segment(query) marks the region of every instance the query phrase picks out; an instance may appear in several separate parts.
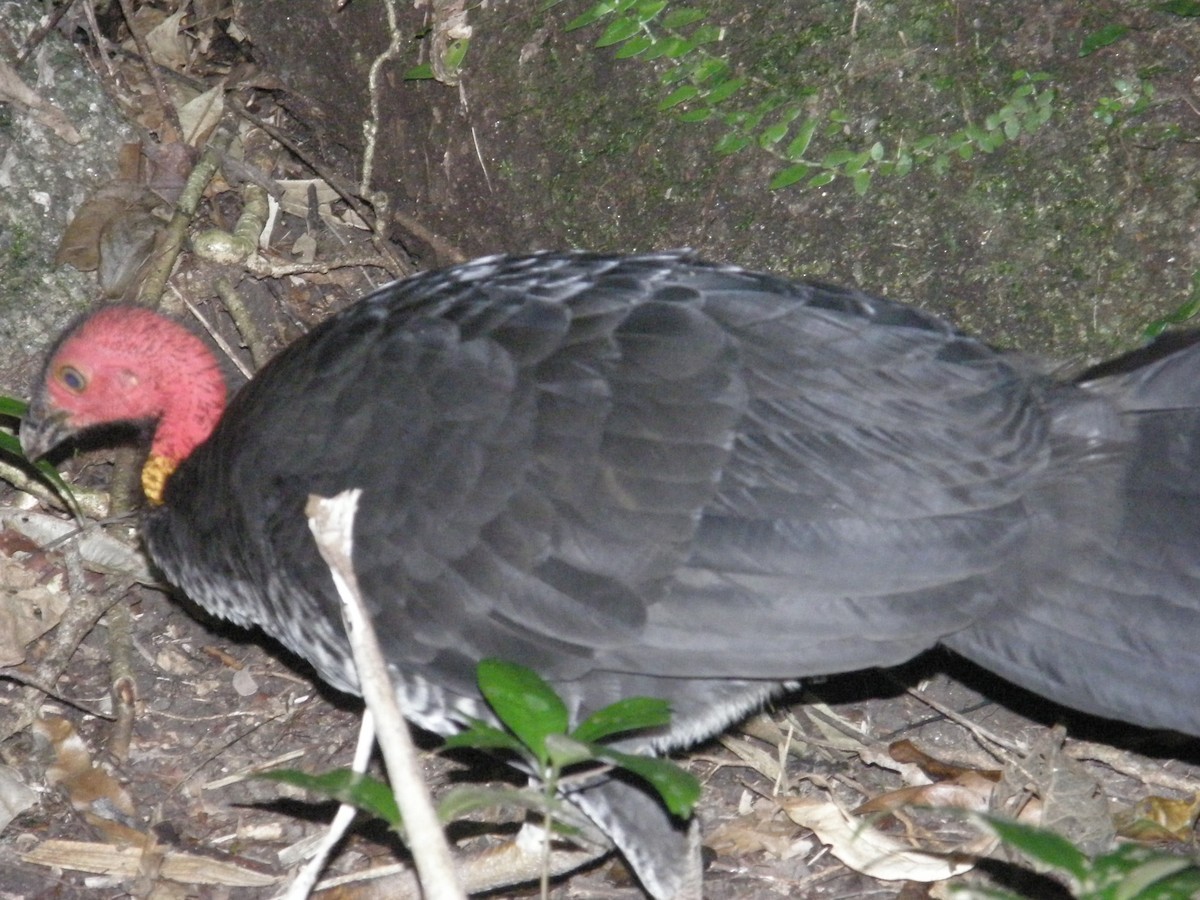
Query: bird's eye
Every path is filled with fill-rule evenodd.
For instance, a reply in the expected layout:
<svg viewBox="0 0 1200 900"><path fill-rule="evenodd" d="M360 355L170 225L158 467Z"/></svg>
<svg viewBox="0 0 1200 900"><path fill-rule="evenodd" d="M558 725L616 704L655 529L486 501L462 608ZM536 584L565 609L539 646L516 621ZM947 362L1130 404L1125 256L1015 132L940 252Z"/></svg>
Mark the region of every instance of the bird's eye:
<svg viewBox="0 0 1200 900"><path fill-rule="evenodd" d="M77 369L69 365L63 365L56 370L55 377L65 388L73 393L82 393L87 386L87 378Z"/></svg>

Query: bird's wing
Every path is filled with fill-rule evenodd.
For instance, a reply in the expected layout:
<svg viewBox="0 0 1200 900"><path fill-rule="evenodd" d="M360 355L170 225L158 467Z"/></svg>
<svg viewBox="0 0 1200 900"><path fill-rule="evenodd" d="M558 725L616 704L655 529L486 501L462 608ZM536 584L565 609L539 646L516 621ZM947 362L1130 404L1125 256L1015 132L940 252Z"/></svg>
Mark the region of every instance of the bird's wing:
<svg viewBox="0 0 1200 900"><path fill-rule="evenodd" d="M1021 497L1044 452L1036 386L1003 357L921 313L865 295L696 264L668 256L600 260L569 255L536 263L485 263L389 289L318 329L278 358L235 401L212 439L187 468L220 468L225 521L244 516L248 546L235 549L237 568L266 571L273 616L290 623L275 635L299 650L340 620L328 581L302 522L304 497L358 486L366 491L356 527L355 564L393 663L450 690L474 694L474 661L490 655L525 663L560 683L602 671L686 678L776 679L897 662L932 644L993 601L980 584L1023 538L1026 522Z"/></svg>
<svg viewBox="0 0 1200 900"><path fill-rule="evenodd" d="M1038 385L1001 356L924 315L862 294L686 266L651 275L635 271L594 278L566 298L537 299L517 306L526 320L546 319L535 354L492 324L449 352L446 371L471 371L479 355L498 371L460 384L474 411L450 415L449 396L428 406L440 435L420 426L442 478L386 466L403 484L375 487L381 505L417 483L430 486L426 503L399 502L370 526L367 566L380 559L379 591L411 577L403 604L389 603L400 654L516 658L560 680L602 669L677 677L783 678L899 662L967 623L994 599L983 583L1024 538L1028 524L1021 498L1045 460ZM429 571L397 554L420 533ZM435 369L423 366L421 379L435 384Z"/></svg>

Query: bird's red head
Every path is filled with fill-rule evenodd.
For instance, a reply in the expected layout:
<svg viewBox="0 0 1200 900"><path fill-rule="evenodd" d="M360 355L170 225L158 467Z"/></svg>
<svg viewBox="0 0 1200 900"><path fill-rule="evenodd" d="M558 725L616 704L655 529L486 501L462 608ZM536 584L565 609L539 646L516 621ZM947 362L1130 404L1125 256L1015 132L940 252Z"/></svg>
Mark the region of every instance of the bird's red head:
<svg viewBox="0 0 1200 900"><path fill-rule="evenodd" d="M75 433L94 426L124 422L154 422L155 430L143 483L151 500L159 500L165 477L211 433L224 408L226 388L214 356L202 341L181 325L148 309L131 306L110 306L87 316L68 330L51 353L35 389L29 413L21 428L21 441L30 458L42 454Z"/></svg>

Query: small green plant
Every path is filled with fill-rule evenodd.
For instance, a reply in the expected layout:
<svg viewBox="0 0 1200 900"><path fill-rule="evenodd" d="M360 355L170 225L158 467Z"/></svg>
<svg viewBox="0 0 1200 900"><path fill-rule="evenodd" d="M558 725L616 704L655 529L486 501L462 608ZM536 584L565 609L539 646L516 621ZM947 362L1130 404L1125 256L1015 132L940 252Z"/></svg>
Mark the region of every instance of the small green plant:
<svg viewBox="0 0 1200 900"><path fill-rule="evenodd" d="M1154 96L1153 86L1148 82L1140 78L1130 79L1119 78L1113 80L1113 85L1116 90L1116 97L1100 97L1092 114L1094 118L1106 125L1111 126L1147 111Z"/></svg>
<svg viewBox="0 0 1200 900"><path fill-rule="evenodd" d="M1200 271L1196 271L1191 277L1190 288L1188 298L1178 307L1167 315L1150 323L1144 330L1144 336L1148 339L1156 338L1173 325L1184 324L1200 313Z"/></svg>
<svg viewBox="0 0 1200 900"><path fill-rule="evenodd" d="M480 662L476 671L480 689L503 728L475 719L467 729L447 739L446 746L507 751L532 768L544 785L547 797L552 796L564 772L575 767L600 765L624 769L641 778L658 793L669 810L676 816L689 817L701 791L698 781L669 760L620 752L605 744L615 737L669 725L670 709L666 701L639 697L624 699L600 709L572 729L566 705L542 678L530 670L512 663L491 659Z"/></svg>
<svg viewBox="0 0 1200 900"><path fill-rule="evenodd" d="M648 698L629 698L600 709L572 729L565 703L542 678L530 670L515 664L489 659L478 663L477 678L482 693L502 727L474 719L465 730L447 739L444 747L497 751L517 758L542 783L541 793L505 788L456 787L441 798L437 806L440 819L447 823L472 811L498 805L518 806L541 813L549 837L558 808L557 788L566 773L586 769L620 768L637 775L656 791L673 815L689 817L700 794L699 781L670 761L618 751L604 743L620 736L667 725L671 716L667 702ZM384 821L403 837L401 814L389 788L379 780L344 768L315 776L290 769L263 773L260 777L290 784L353 806Z"/></svg>
<svg viewBox="0 0 1200 900"><path fill-rule="evenodd" d="M603 22L606 26L594 45L599 48L615 47L617 59L663 60L668 63L660 77L667 94L658 104L659 111L674 111L682 122L720 121L727 129L713 149L724 156L754 147L777 158L783 166L769 182L772 190L803 184L816 188L846 177L861 196L876 175L905 176L921 163L930 163L937 174L944 174L954 160L970 160L976 152L988 153L1045 123L1052 116L1055 93L1045 85L1049 75L1020 71L1011 76L1014 86L1001 107L977 123L950 133L895 140L891 146L879 140L864 148L839 146L819 151L822 144L842 144L850 116L844 111L811 112L810 91L799 97L785 96L747 73L734 70L728 61L707 49L724 38L724 30L705 21L706 13L697 9L670 5L666 0L601 0L566 26L569 31ZM735 102L751 85L764 97L751 105Z"/></svg>
<svg viewBox="0 0 1200 900"><path fill-rule="evenodd" d="M32 467L53 488L69 511L78 518L83 516L78 503L70 488L52 465L45 461L31 462L25 456L18 438L13 432L0 427L0 454L6 454L19 460ZM19 420L25 416L28 406L26 402L6 396L0 396L0 418Z"/></svg>
<svg viewBox="0 0 1200 900"><path fill-rule="evenodd" d="M448 41L442 64L445 72L456 75L463 67L470 42L470 38L458 38ZM423 63L406 70L403 76L404 80L431 80L437 77L432 63ZM420 35L421 39L427 35Z"/></svg>
<svg viewBox="0 0 1200 900"><path fill-rule="evenodd" d="M475 719L467 729L447 739L446 747L498 750L511 754L537 775L543 790L544 851L548 856L558 787L567 771L600 767L620 768L635 774L655 790L674 816L689 817L701 792L698 780L668 760L620 752L603 743L621 735L668 725L671 713L666 701L639 697L624 699L600 709L572 729L565 703L542 678L527 668L492 658L478 663L477 676L480 689L503 729ZM547 866L543 866L542 896L547 896Z"/></svg>
<svg viewBox="0 0 1200 900"><path fill-rule="evenodd" d="M1080 900L1193 900L1200 892L1200 867L1195 860L1128 843L1097 857L1089 857L1065 838L1053 832L995 817L984 816L985 823L1005 844L1044 866L1067 877L1074 896ZM955 890L955 896L991 900L1020 900L1016 895L1000 889L963 885Z"/></svg>

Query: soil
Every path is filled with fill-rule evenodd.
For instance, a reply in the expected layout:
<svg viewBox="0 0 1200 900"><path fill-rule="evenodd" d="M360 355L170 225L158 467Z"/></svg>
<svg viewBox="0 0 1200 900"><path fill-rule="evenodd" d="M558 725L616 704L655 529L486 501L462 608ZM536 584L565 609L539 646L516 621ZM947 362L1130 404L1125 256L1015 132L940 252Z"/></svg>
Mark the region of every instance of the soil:
<svg viewBox="0 0 1200 900"><path fill-rule="evenodd" d="M1200 21L1141 3L950 2L854 4L787 4L710 3L730 63L753 71L759 96L785 89L823 122L840 105L849 118L819 151L951 132L1009 99L1014 71L1052 72L1056 117L987 155L919 169L905 179L877 175L861 197L845 176L824 187L765 189L781 163L767 154L713 155L726 125L685 123L658 108L667 66L624 61L592 47L602 28L565 30L586 5L489 3L469 13L474 35L460 85L404 80L432 23L428 9L403 5L396 33L412 36L369 91L371 64L389 43L377 5L357 0L333 14L328 0L290 0L289 5L194 3L180 83L198 90L221 82L301 152L272 151L258 165L274 179L340 178L355 185L366 149L361 123L379 110L374 187L386 186L390 204L379 225L391 259L352 220L345 201L280 214L270 258L278 277L258 277L185 253L172 278L249 366L245 334L213 299L218 275L234 279L266 354L392 274L480 253L572 245L614 250L691 244L710 257L845 282L916 301L1001 344L1080 366L1139 342L1144 326L1182 307L1200 270L1200 96ZM0 760L38 795L0 834L0 898L273 897L289 873L286 850L322 829L334 806L251 774L276 762L315 773L346 764L354 748L359 705L314 683L304 665L272 644L205 618L179 598L119 575L73 574L70 546L44 550L5 534L5 591L65 584L73 605L66 618L86 621L111 602L129 610L129 637L111 611L71 650L60 677L51 669L65 625L29 643L12 678L53 685L53 697L12 680L0 682ZM898 671L832 679L769 709L765 718L679 760L705 783L701 812L710 846L706 897L943 897L946 885L872 879L848 866L787 814L795 798L834 798L849 808L922 780L911 764L890 758L888 746L903 739L956 772L986 802L978 773L1005 772L1003 796L1035 796L1048 820L1081 846L1104 850L1117 826L1159 795L1189 803L1200 757L1194 742L1082 717L1030 697L945 654L933 653ZM177 142L132 42L93 71L146 145ZM135 877L104 875L31 862L26 854L54 839L146 849ZM959 814L905 812L876 822L884 833L950 849L977 845ZM355 827L329 874L356 873L406 855L386 830L368 822ZM619 861L603 863L555 885L553 897L641 897ZM67 16L48 40L94 62L100 40L125 41L127 25L112 11L98 28ZM104 493L125 463L105 443L58 462L72 484ZM496 772L436 751L436 739L422 737L434 789ZM198 220L229 228L243 209L230 173L210 186ZM366 257L372 265L282 275L279 268L304 254L309 238L317 259ZM1056 888L1022 866L989 869L1029 897L1054 897ZM134 686L127 745L112 718L111 684L125 674ZM1191 811L1179 826L1152 831L1155 845L1180 853L1195 851ZM28 725L25 708L66 720L83 743ZM172 853L210 863L188 884L165 874ZM1081 56L1081 43L1112 21L1129 26L1113 43ZM176 10L166 3L133 3L150 27ZM464 850L494 841L486 827L458 827ZM0 494L4 510L29 509L36 501L13 486ZM217 884L219 862L244 880L279 879L259 886ZM5 302L26 292L31 251L22 246L22 280ZM33 379L35 358L13 350L24 369L13 385ZM132 545L128 522L105 526ZM528 886L501 896L537 896Z"/></svg>

